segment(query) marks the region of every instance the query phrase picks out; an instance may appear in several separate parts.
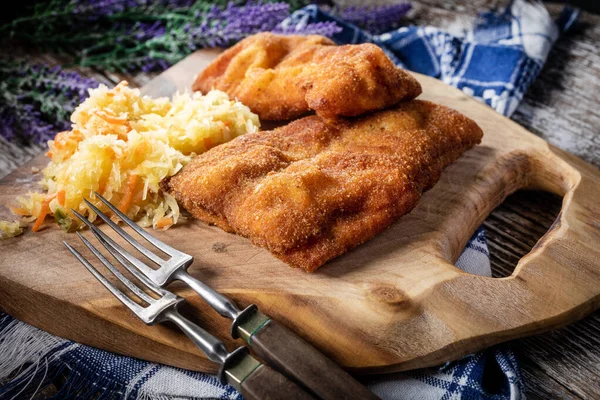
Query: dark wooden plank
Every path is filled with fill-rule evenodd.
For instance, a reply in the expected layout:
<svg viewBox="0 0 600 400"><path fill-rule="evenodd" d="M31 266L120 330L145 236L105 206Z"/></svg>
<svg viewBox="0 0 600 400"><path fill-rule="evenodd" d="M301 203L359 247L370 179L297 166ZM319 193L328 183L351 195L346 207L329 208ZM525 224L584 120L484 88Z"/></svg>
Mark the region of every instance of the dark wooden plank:
<svg viewBox="0 0 600 400"><path fill-rule="evenodd" d="M524 371L539 369L551 380L559 383L567 389L565 396L570 393L585 399L599 399L600 383L600 375L598 369L600 362L600 331L600 312L596 312L582 321L555 331L525 339L519 342L517 352L524 366ZM528 382L528 392L542 391L546 381L537 386Z"/></svg>
<svg viewBox="0 0 600 400"><path fill-rule="evenodd" d="M581 397L570 391L568 388L561 384L550 378L545 371L538 366L536 362L530 359L526 359L520 354L519 354L521 365L521 373L526 386L526 395L528 400L544 400L553 399L574 400L581 399Z"/></svg>
<svg viewBox="0 0 600 400"><path fill-rule="evenodd" d="M524 255L528 253L538 240L548 229L554 221L560 210L562 200L560 196L540 191L520 191L507 198L503 204L491 213L484 223L489 243L492 267L492 273L495 278L510 275L519 259Z"/></svg>

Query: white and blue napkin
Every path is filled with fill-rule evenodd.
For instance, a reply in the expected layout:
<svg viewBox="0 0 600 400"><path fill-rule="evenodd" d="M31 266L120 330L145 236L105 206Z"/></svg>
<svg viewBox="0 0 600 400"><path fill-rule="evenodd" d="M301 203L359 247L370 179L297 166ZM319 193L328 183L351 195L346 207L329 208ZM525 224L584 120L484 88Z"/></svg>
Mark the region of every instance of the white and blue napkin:
<svg viewBox="0 0 600 400"><path fill-rule="evenodd" d="M577 11L566 9L555 23L541 4L516 0L501 13L489 12L481 15L472 28L466 27L460 35L454 35L432 27L407 27L379 35L371 35L312 6L305 7L291 16L287 24L302 24L335 20L343 29L333 37L340 44L370 42L380 45L397 64L411 70L435 77L488 104L501 114L511 116L528 88L538 75L553 44L560 32L568 29L577 17ZM215 376L169 367L111 353L56 337L0 312L0 399L30 398L61 375L65 381L55 399L76 399L92 397L134 399L243 399L231 386L222 386ZM524 399L524 387L515 356L507 346L498 346L436 368L365 378L364 383L383 399ZM488 250L483 230L479 230L468 243L457 263L458 267L470 273L491 276Z"/></svg>

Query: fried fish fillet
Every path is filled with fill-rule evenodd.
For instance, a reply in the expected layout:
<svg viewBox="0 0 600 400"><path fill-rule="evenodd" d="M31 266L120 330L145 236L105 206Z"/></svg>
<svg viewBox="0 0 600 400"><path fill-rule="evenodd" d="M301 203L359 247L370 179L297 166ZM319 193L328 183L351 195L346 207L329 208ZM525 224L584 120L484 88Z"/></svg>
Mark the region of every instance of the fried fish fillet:
<svg viewBox="0 0 600 400"><path fill-rule="evenodd" d="M289 265L313 271L332 258L340 255L370 239L416 205L422 194L437 182L444 168L481 140L482 132L476 123L456 111L427 101L413 100L399 105L392 109L357 118L341 120L335 125L327 124L317 116L306 117L274 130L244 135L198 156L176 175L162 183L162 188L170 193L195 217L251 239L254 244L264 247Z"/></svg>
<svg viewBox="0 0 600 400"><path fill-rule="evenodd" d="M223 53L196 78L192 90L206 93L212 89L221 90L238 99L265 120L290 120L304 115L313 110L322 117L353 116L389 107L401 101L413 99L421 93L421 86L411 75L396 67L378 46L371 44L337 46L329 39L318 35L304 36L286 36L269 33L260 33L247 38Z"/></svg>

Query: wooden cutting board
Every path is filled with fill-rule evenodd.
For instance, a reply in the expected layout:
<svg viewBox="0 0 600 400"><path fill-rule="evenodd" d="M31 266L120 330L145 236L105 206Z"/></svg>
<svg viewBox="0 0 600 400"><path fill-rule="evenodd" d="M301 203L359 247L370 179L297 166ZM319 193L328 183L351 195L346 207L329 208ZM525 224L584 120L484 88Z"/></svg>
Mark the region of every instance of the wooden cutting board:
<svg viewBox="0 0 600 400"><path fill-rule="evenodd" d="M415 209L377 237L311 274L286 266L264 250L251 245L248 240L192 220L156 236L196 258L190 273L245 306L255 302L264 312L286 324L344 366L362 373L377 373L410 369L438 364L506 340L545 331L574 321L600 307L600 172L583 161L552 146L481 103L435 79L415 74L425 90L421 97L452 107L475 120L484 130L484 141L445 171L439 183L425 195ZM49 227L43 231L0 242L0 307L13 316L60 336L115 352L186 368L213 372L216 368L174 327L167 325L148 327L139 321L81 266L64 248L62 239L79 246L77 237ZM522 258L511 277L497 279L471 275L452 266L469 238L489 213L509 194L521 188L544 189L564 196L562 211L548 233L544 235L528 255ZM175 90L189 88L195 75L215 57L216 51L198 51L145 86L143 92L155 96L171 95ZM217 336L228 339L229 324L184 286L176 283L169 287L189 300L188 314ZM34 189L39 178L31 172L32 166L43 167L47 161L42 155L0 181L0 204L9 205L15 196ZM5 209L0 217L9 217ZM240 345L229 339L228 345Z"/></svg>

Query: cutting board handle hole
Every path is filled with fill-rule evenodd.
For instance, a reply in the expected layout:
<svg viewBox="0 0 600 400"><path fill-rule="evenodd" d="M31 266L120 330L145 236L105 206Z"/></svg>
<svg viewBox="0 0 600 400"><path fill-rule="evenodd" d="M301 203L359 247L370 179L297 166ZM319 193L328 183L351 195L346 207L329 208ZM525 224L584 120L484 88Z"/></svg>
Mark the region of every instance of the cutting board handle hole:
<svg viewBox="0 0 600 400"><path fill-rule="evenodd" d="M483 226L487 240L492 278L516 277L521 269L515 270L520 263L538 251L541 244L549 231L555 231L560 224L560 216L567 198L580 180L580 176L561 160L546 152L517 150L499 157L478 174L474 181L479 196L475 198L465 214L469 216L465 221L470 221L470 227L466 229L448 229L452 232L464 235L459 240L467 241L469 232L474 232L477 227ZM447 259L455 261L464 248L456 246L457 241L450 240L445 248L451 250Z"/></svg>
<svg viewBox="0 0 600 400"><path fill-rule="evenodd" d="M558 217L561 210L563 198L556 194L540 190L518 190L509 196L497 207L490 213L483 223L489 251L492 277L497 278L507 277L512 275L517 264L522 257L529 253L539 240L552 226ZM519 229L514 229L516 224Z"/></svg>

